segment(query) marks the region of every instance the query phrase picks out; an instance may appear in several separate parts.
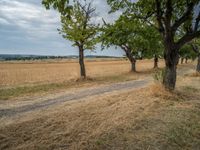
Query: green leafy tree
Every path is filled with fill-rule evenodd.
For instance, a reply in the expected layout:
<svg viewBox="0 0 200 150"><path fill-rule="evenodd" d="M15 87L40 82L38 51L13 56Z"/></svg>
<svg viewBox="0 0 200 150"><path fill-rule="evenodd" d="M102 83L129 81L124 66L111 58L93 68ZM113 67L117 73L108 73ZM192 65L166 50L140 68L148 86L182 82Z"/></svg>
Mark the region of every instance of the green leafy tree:
<svg viewBox="0 0 200 150"><path fill-rule="evenodd" d="M114 22L116 23L112 24L107 24L104 20L104 25L102 29L102 33L101 38L103 47L107 46L108 47L112 45L120 47L125 52L126 56L130 62L131 64L131 71L134 72L136 71L136 59L142 56L140 56L141 52L149 53L151 56L150 51L145 50L151 48L155 48L156 44L151 44L147 38L155 38L149 34L146 38L147 34L144 33L144 30L148 30L146 25L144 23L137 19L131 19L131 16L125 15L127 16L121 15L119 19ZM154 49L155 54L157 55L156 52L157 49Z"/></svg>
<svg viewBox="0 0 200 150"><path fill-rule="evenodd" d="M196 70L199 74L200 72L200 40L198 39L196 40L194 40L191 44L193 52L196 54L197 58L197 63Z"/></svg>
<svg viewBox="0 0 200 150"><path fill-rule="evenodd" d="M187 63L187 60L190 59L195 60L197 57L197 62L196 71L199 72L200 72L200 40L198 39L196 39L191 42L183 46L180 50L179 54L181 58L181 65L183 62L185 58L185 63Z"/></svg>
<svg viewBox="0 0 200 150"><path fill-rule="evenodd" d="M138 47L142 47L143 48L142 53L143 57L150 59L153 58L154 60L154 68L158 68L158 64L159 58L162 58L163 56L163 44L161 40L160 34L154 29L156 28L146 25L143 29L141 33L140 33L143 39L142 38L143 42L143 45L141 42L142 46L138 44Z"/></svg>
<svg viewBox="0 0 200 150"><path fill-rule="evenodd" d="M120 47L125 53L127 57L131 64L131 71L134 72L136 71L136 57L135 55L137 52L138 51L134 45L136 36L137 36L135 31L137 30L137 26L136 22L130 21L127 17L123 16L122 16L117 20L116 20L114 24L108 24L104 22L104 27L103 25L101 32L102 30L101 38L102 42L102 46L105 47L105 46L108 47L112 45ZM135 25L132 25L133 24Z"/></svg>
<svg viewBox="0 0 200 150"><path fill-rule="evenodd" d="M98 35L98 29L99 25L97 25L91 22L92 17L93 17L95 12L95 8L93 8L91 3L87 3L86 0L84 4L78 1L75 1L73 7L69 7L68 5L64 7L63 8L63 4L68 4L68 1L54 1L52 0L47 2L50 2L46 4L48 9L51 4L55 4L53 5L55 9L58 9L61 14L61 23L62 27L63 28L59 29L59 33L62 34L63 38L64 38L73 42L73 46L78 47L79 51L80 74L82 78L86 78L86 74L84 60L84 51L87 50L94 50L98 40L97 33ZM69 13L65 13L68 11L69 9Z"/></svg>
<svg viewBox="0 0 200 150"><path fill-rule="evenodd" d="M174 90L176 83L176 70L179 59L179 52L182 47L194 39L200 36L200 30L199 26L200 18L200 13L199 4L200 0L142 0L138 0L137 2L133 2L133 0L107 0L109 5L112 7L112 11L118 10L123 7L124 13L132 13L135 17L139 18L144 21L150 25L155 27L160 34L164 45L164 57L166 66L164 80L163 78L163 83L166 89L170 90ZM180 34L180 30L184 34L178 38L174 38Z"/></svg>
<svg viewBox="0 0 200 150"><path fill-rule="evenodd" d="M191 44L187 44L185 45L180 49L179 54L181 59L181 63L182 65L185 59L185 63L189 62L188 61L188 59L190 59L194 60L197 56L194 50L193 49L193 48Z"/></svg>
<svg viewBox="0 0 200 150"><path fill-rule="evenodd" d="M47 8L45 9L50 9L52 7L56 10L63 15L69 15L70 13L70 9L71 11L72 7L73 6L69 5L69 0L42 0L42 4Z"/></svg>

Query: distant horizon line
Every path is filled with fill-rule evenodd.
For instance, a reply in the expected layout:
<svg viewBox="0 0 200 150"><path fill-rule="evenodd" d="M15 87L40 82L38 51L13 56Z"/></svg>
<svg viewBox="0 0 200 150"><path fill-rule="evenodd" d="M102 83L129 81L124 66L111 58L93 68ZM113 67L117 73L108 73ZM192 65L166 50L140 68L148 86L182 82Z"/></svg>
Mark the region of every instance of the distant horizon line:
<svg viewBox="0 0 200 150"><path fill-rule="evenodd" d="M76 57L80 56L76 54L64 55L57 55L51 54L53 55L45 54L20 54L12 53L14 54L4 53L0 53L0 55L14 55L29 56L78 56ZM113 57L125 57L122 55L123 56L109 55L101 55L95 54L97 55L93 54L87 54L84 56L98 56Z"/></svg>

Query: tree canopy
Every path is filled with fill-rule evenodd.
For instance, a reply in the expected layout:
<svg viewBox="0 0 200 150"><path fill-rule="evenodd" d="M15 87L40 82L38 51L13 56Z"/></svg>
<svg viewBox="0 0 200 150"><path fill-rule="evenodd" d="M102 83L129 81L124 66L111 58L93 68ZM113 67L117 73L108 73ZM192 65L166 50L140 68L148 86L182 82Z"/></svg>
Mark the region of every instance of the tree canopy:
<svg viewBox="0 0 200 150"><path fill-rule="evenodd" d="M136 71L135 68L136 57L137 57L139 51L141 51L140 47L139 49L139 45L141 45L142 40L143 40L140 33L142 32L141 23L140 24L139 20L131 20L129 16L125 16L121 15L119 19L114 22L116 23L111 24L107 24L104 20L104 25L101 31L102 31L101 38L103 47L107 47L111 46L111 45L120 47L125 53L127 58L128 58L132 65L132 71Z"/></svg>
<svg viewBox="0 0 200 150"><path fill-rule="evenodd" d="M151 58L155 56L161 56L162 54L162 48L163 48L159 33L153 27L149 26L144 22L136 18L133 19L131 14L129 15L121 15L119 19L114 22L116 23L111 24L107 24L106 21L104 26L102 29L102 43L103 47L108 47L112 45L120 47L126 52L126 51L130 51L130 52L134 58L143 57Z"/></svg>
<svg viewBox="0 0 200 150"><path fill-rule="evenodd" d="M94 50L96 45L98 41L98 33L99 25L94 24L91 20L94 15L95 11L95 8L93 7L91 2L82 1L76 0L73 1L73 6L69 6L69 0L43 0L42 3L49 10L51 6L59 12L61 16L61 29L58 29L59 33L66 39L71 41L72 42L74 46L78 47L79 51L79 55L80 73L82 78L86 78L86 74L84 62L84 50Z"/></svg>
<svg viewBox="0 0 200 150"><path fill-rule="evenodd" d="M175 89L176 79L176 66L179 60L179 52L182 47L189 42L196 38L200 36L200 30L199 26L200 22L200 13L199 4L200 0L178 0L180 1L174 0L139 0L135 2L132 0L106 0L111 7L113 12L120 9L126 14L132 14L134 17L144 21L150 25L157 29L160 34L161 35L164 47L164 56L166 65L164 78L163 83L166 89L171 90Z"/></svg>
<svg viewBox="0 0 200 150"><path fill-rule="evenodd" d="M72 9L70 11L70 17L66 17L65 15L61 15L61 23L62 27L59 31L65 39L67 39L73 42L73 46L83 46L83 50L88 49L86 50L91 50L95 49L95 46L98 41L97 32L98 34L99 25L97 25L91 22L91 20L94 14L95 10L95 8L92 8L91 3L82 5L78 0L74 5Z"/></svg>
<svg viewBox="0 0 200 150"><path fill-rule="evenodd" d="M184 33L183 36L178 39L176 37L176 43L179 49L180 48L185 44L185 43L190 41L194 38L200 36L200 30L199 26L200 18L199 0L178 0L180 1L174 0L139 0L135 2L133 1L135 0L107 0L108 4L110 5L112 10L111 12L121 9L124 13L125 14L133 14L134 16L135 17L145 21L150 25L155 27L161 34L161 35L166 34L170 27L170 32L171 36L179 35L180 31Z"/></svg>
<svg viewBox="0 0 200 150"><path fill-rule="evenodd" d="M70 9L71 11L72 7L73 6L69 5L69 0L42 0L42 4L47 8L45 9L50 9L52 7L56 10L57 10L63 15L69 15L70 13Z"/></svg>

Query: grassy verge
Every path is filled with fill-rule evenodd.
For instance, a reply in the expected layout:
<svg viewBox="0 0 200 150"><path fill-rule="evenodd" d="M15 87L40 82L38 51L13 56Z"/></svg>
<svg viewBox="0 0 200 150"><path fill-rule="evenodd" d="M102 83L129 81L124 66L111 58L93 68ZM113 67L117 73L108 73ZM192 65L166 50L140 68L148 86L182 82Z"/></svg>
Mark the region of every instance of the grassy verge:
<svg viewBox="0 0 200 150"><path fill-rule="evenodd" d="M46 93L51 91L68 89L73 88L71 87L77 88L90 86L98 84L103 84L110 83L127 81L136 79L135 75L133 74L126 74L122 75L114 76L109 76L93 78L89 78L86 80L68 81L69 82L59 83L53 83L37 85L33 85L29 86L29 85L10 88L0 89L0 100L8 100L12 98L29 95L33 94L37 94Z"/></svg>

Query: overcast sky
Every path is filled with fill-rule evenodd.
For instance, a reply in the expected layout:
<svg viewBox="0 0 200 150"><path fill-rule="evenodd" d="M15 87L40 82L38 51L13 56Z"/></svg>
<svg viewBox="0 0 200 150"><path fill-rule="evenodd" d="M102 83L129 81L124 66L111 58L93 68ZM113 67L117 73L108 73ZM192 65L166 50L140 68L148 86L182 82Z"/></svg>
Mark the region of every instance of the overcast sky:
<svg viewBox="0 0 200 150"><path fill-rule="evenodd" d="M78 54L77 48L71 46L72 43L63 39L58 33L56 29L60 27L60 21L59 14L52 10L46 10L41 4L41 0L0 0L0 54L27 54L50 55L74 55ZM111 15L108 15L109 8L106 3L106 0L94 0L94 4L96 7L98 16L96 18L96 22L101 21L102 16L106 21L111 22L119 16L119 12ZM106 55L119 56L123 55L122 50L113 48L111 48L108 50L101 51L98 45L96 53L92 52L88 52L85 54Z"/></svg>

